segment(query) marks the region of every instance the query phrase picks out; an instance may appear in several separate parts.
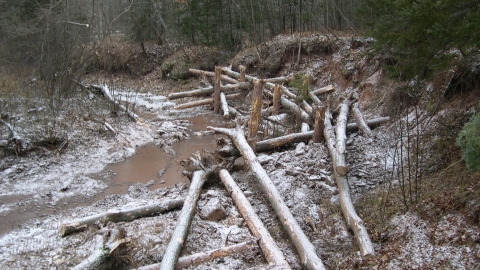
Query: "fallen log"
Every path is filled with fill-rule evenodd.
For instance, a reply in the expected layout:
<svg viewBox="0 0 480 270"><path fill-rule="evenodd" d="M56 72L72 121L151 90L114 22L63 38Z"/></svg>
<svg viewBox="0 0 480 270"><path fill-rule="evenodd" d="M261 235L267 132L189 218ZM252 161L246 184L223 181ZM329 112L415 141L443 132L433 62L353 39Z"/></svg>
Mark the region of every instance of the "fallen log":
<svg viewBox="0 0 480 270"><path fill-rule="evenodd" d="M282 106L283 106L291 111L297 115L302 121L307 123L308 124L312 124L312 120L309 115L308 113L307 113L298 106L298 105L291 101L283 97L281 97L281 102Z"/></svg>
<svg viewBox="0 0 480 270"><path fill-rule="evenodd" d="M225 94L222 91L220 94L220 98L221 108L223 113L223 117L227 119L230 118L229 107L226 98Z"/></svg>
<svg viewBox="0 0 480 270"><path fill-rule="evenodd" d="M182 92L175 93L171 93L167 98L170 100L182 98L187 97L194 97L205 96L209 95L213 93L214 88L215 87L211 86L210 87L200 88L193 90ZM227 85L221 85L220 88L223 91L229 91L239 89L246 89L251 88L252 84L248 82L244 82L244 83L231 84Z"/></svg>
<svg viewBox="0 0 480 270"><path fill-rule="evenodd" d="M181 104L174 106L174 109L181 110L179 109L184 109L194 107L212 104L214 101L214 99L212 98L207 98L209 99L205 99L191 102ZM236 94L226 95L226 99L229 100L235 99L241 96L241 93L234 93Z"/></svg>
<svg viewBox="0 0 480 270"><path fill-rule="evenodd" d="M292 75L288 75L290 76L284 76L280 77L270 78L266 79L266 81L272 83L277 84L291 81L295 77Z"/></svg>
<svg viewBox="0 0 480 270"><path fill-rule="evenodd" d="M196 75L202 76L206 76L215 77L215 72L212 72L195 69L189 69L189 72ZM240 82L230 77L225 75L221 75L221 80L222 80L229 83L236 84Z"/></svg>
<svg viewBox="0 0 480 270"><path fill-rule="evenodd" d="M154 204L143 206L122 210L110 210L106 212L90 216L75 220L65 223L60 224L59 233L61 236L65 236L71 233L85 229L89 226L93 224L97 221L103 220L112 222L129 221L143 217L150 216L162 213L167 211L173 209L183 206L184 199L173 199Z"/></svg>
<svg viewBox="0 0 480 270"><path fill-rule="evenodd" d="M248 251L252 249L252 247L256 245L255 241L247 241L249 242L244 242L230 246L216 249L210 251L199 253L194 254L186 256L180 258L175 266L175 269L181 269L207 262L219 258L226 257L231 255L243 253ZM160 269L160 263L158 263L137 268L137 270L156 270Z"/></svg>
<svg viewBox="0 0 480 270"><path fill-rule="evenodd" d="M228 68L225 67L221 69L228 75L235 78L240 78L240 74ZM294 99L296 98L296 95L291 92L284 86L281 85L279 86L282 92L282 93L291 98ZM253 83L256 80L258 80L258 78L252 76L246 75L245 76L245 80ZM266 82L266 86L272 89L275 87L275 84L270 82Z"/></svg>
<svg viewBox="0 0 480 270"><path fill-rule="evenodd" d="M356 123L359 128L366 136L371 137L372 135L372 133L370 129L366 123L362 113L361 112L358 106L358 102L357 102L353 104L352 108L352 112L354 116L355 120Z"/></svg>
<svg viewBox="0 0 480 270"><path fill-rule="evenodd" d="M330 85L323 87L319 89L313 91L311 92L315 95L317 95L333 92L335 91L335 87L333 85Z"/></svg>
<svg viewBox="0 0 480 270"><path fill-rule="evenodd" d="M334 169L334 174L338 190L339 190L339 198L342 211L348 225L353 231L362 256L364 257L369 256L374 254L374 249L367 231L360 217L356 213L350 196L350 192L347 179L346 177L339 175ZM324 135L327 147L330 153L331 158L333 161L333 166L336 167L336 153L333 127L331 124L331 115L329 110L325 111L324 131Z"/></svg>
<svg viewBox="0 0 480 270"><path fill-rule="evenodd" d="M339 105L340 110L337 119L335 128L336 140L335 148L336 148L335 162L335 166L334 168L337 173L342 176L346 175L347 171L347 167L345 159L346 147L346 132L347 118L349 106L347 98Z"/></svg>
<svg viewBox="0 0 480 270"><path fill-rule="evenodd" d="M299 254L303 265L309 269L325 269L325 268L321 260L315 252L315 248L300 227L291 213L277 189L268 175L259 162L252 149L249 145L243 134L243 130L240 128L232 129L209 127L206 128L228 135L232 140L244 158L246 164L249 166L250 170L262 188L273 207L283 226L296 248Z"/></svg>
<svg viewBox="0 0 480 270"><path fill-rule="evenodd" d="M314 143L320 143L324 141L323 131L324 129L324 121L325 107L321 106L319 106L316 111L315 115L314 128L314 132L312 138Z"/></svg>
<svg viewBox="0 0 480 270"><path fill-rule="evenodd" d="M223 168L219 173L220 178L233 200L237 208L245 220L250 230L255 237L259 238L260 247L267 261L272 264L281 269L290 269L290 268L283 254L270 234L258 216L254 211L251 205L241 190L235 182L228 171Z"/></svg>
<svg viewBox="0 0 480 270"><path fill-rule="evenodd" d="M304 100L302 100L301 104L300 104L302 109L310 116L312 117L314 115L312 106L309 104Z"/></svg>
<svg viewBox="0 0 480 270"><path fill-rule="evenodd" d="M9 130L9 134L11 142L14 144L14 148L17 153L17 154L23 150L23 141L22 139L9 123L5 122L3 119L0 119L0 124L1 124L7 128Z"/></svg>
<svg viewBox="0 0 480 270"><path fill-rule="evenodd" d="M124 112L131 118L136 122L142 122L141 120L136 114L129 110L124 106L117 102L111 95L107 85L91 85L92 88L96 89L101 91L105 98L109 101L114 104L114 106L118 108L119 110Z"/></svg>
<svg viewBox="0 0 480 270"><path fill-rule="evenodd" d="M165 270L173 270L177 262L179 254L187 236L196 207L195 207L200 194L201 189L203 185L207 180L208 174L203 171L195 171L193 175L187 196L184 203L175 228L170 241L165 251L162 261L160 265L160 269Z"/></svg>
<svg viewBox="0 0 480 270"><path fill-rule="evenodd" d="M309 91L308 94L309 96L312 100L314 104L318 107L322 106L322 103L320 99L311 91Z"/></svg>

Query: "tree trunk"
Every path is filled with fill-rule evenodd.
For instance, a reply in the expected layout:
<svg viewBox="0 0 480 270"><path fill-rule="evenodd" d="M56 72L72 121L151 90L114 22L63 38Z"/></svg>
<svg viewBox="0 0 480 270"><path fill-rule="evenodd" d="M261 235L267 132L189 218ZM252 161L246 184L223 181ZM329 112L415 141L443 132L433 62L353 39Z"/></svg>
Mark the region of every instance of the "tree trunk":
<svg viewBox="0 0 480 270"><path fill-rule="evenodd" d="M323 106L323 105L320 99L311 91L309 91L308 94L309 96L312 100L314 104L318 107Z"/></svg>
<svg viewBox="0 0 480 270"><path fill-rule="evenodd" d="M225 257L236 254L240 254L251 250L254 245L256 245L255 241L247 241L249 242L244 242L230 246L212 250L206 252L193 254L179 258L179 259L174 269L183 269L188 267L197 265L219 258ZM158 263L137 268L137 270L156 270L160 269L160 263Z"/></svg>
<svg viewBox="0 0 480 270"><path fill-rule="evenodd" d="M245 82L245 77L246 67L242 65L240 65L239 68L240 73L239 80L241 82Z"/></svg>
<svg viewBox="0 0 480 270"><path fill-rule="evenodd" d="M181 110L179 109L184 109L194 107L205 105L212 104L214 99L212 98L207 98L209 99L205 99L191 102L181 104L174 106L174 109ZM229 100L235 99L241 96L241 93L234 93L236 94L226 95L226 99Z"/></svg>
<svg viewBox="0 0 480 270"><path fill-rule="evenodd" d="M224 93L222 91L220 94L220 101L223 114L223 116L225 119L229 119L230 117L229 111L229 107Z"/></svg>
<svg viewBox="0 0 480 270"><path fill-rule="evenodd" d="M220 95L221 91L220 86L221 68L216 66L215 69L215 76L214 91L213 96L214 112L215 114L219 114L220 106Z"/></svg>
<svg viewBox="0 0 480 270"><path fill-rule="evenodd" d="M339 114L337 118L335 129L336 139L336 143L335 147L337 152L336 155L335 165L335 170L338 174L342 176L346 175L347 171L347 167L345 159L346 147L346 130L348 111L349 107L347 98L340 105L340 110Z"/></svg>
<svg viewBox="0 0 480 270"><path fill-rule="evenodd" d="M325 268L321 260L315 252L315 248L301 229L280 195L277 189L270 178L257 159L253 151L244 137L243 132L240 128L234 129L207 127L209 129L226 134L231 138L244 158L245 162L250 168L250 170L262 188L273 207L274 210L278 216L284 228L290 237L296 248L300 256L303 265L310 269L325 269Z"/></svg>
<svg viewBox="0 0 480 270"><path fill-rule="evenodd" d="M380 117L378 118L377 118L365 121L370 128L374 128L379 126L389 121L390 119L390 117ZM349 123L351 124L347 124L347 129L346 127L347 132L353 132L358 130L358 127L356 123Z"/></svg>
<svg viewBox="0 0 480 270"><path fill-rule="evenodd" d="M319 89L313 91L311 92L315 95L317 95L333 92L335 91L335 87L333 85L330 85L323 87Z"/></svg>
<svg viewBox="0 0 480 270"><path fill-rule="evenodd" d="M168 99L171 100L186 97L191 97L206 96L212 94L214 91L213 86L202 88L201 88L189 91L174 93L170 93L172 94L168 95ZM226 91L240 89L246 89L251 88L252 84L248 82L233 84L232 84L220 86L221 91Z"/></svg>
<svg viewBox="0 0 480 270"><path fill-rule="evenodd" d="M308 142L308 141L312 136L314 132L312 131L307 131L309 132L296 133L290 134L283 136L265 140L257 142L256 149L255 147L256 152L261 152L266 151L285 146L285 145L290 144L302 142Z"/></svg>
<svg viewBox="0 0 480 270"><path fill-rule="evenodd" d="M79 219L65 223L60 224L59 233L61 236L65 236L71 233L85 229L97 221L104 220L114 222L129 221L143 217L150 216L165 212L169 210L177 208L182 206L184 202L184 199L174 199L150 205L142 206L134 208L122 210L110 210L106 212L90 216Z"/></svg>
<svg viewBox="0 0 480 270"><path fill-rule="evenodd" d="M173 270L177 262L179 254L185 242L191 223L192 218L195 212L196 207L195 207L200 194L201 189L206 180L207 180L208 174L203 171L195 171L193 175L187 196L180 214L178 218L177 224L171 238L163 257L160 267L163 270Z"/></svg>
<svg viewBox="0 0 480 270"><path fill-rule="evenodd" d="M120 104L116 101L114 99L111 95L109 91L108 86L104 85L91 85L91 87L101 91L107 100L114 104L115 107L122 111L126 112L128 116L134 120L136 122L142 122L138 116L136 114L129 110L127 110L127 108Z"/></svg>
<svg viewBox="0 0 480 270"><path fill-rule="evenodd" d="M356 213L350 196L350 191L346 177L339 175L335 170L334 174L339 192L339 196L342 212L346 220L348 225L354 232L362 256L374 255L374 249L366 229L363 224L363 222ZM335 148L334 132L331 123L331 115L328 109L325 114L324 133L327 147L330 153L334 168L337 167L335 163L337 159L336 157L338 154Z"/></svg>
<svg viewBox="0 0 480 270"><path fill-rule="evenodd" d="M253 95L252 102L252 106L248 128L248 135L247 139L252 149L255 149L255 146L258 139L257 136L259 123L261 112L262 100L263 92L265 81L261 80L255 82L254 90Z"/></svg>
<svg viewBox="0 0 480 270"><path fill-rule="evenodd" d="M280 85L276 84L275 85L273 89L274 92L273 97L273 115L278 115L281 105L281 92Z"/></svg>
<svg viewBox="0 0 480 270"><path fill-rule="evenodd" d="M285 76L281 77L278 77L265 79L265 81L272 83L277 84L288 82L292 80L293 78L293 76Z"/></svg>
<svg viewBox="0 0 480 270"><path fill-rule="evenodd" d="M223 169L219 173L220 178L233 200L237 208L245 220L250 230L255 237L259 238L260 247L267 261L268 262L275 265L279 268L284 269L290 269L290 268L283 254L270 234L258 216L254 211L251 205L243 193L233 179L227 170Z"/></svg>
<svg viewBox="0 0 480 270"><path fill-rule="evenodd" d="M314 115L312 106L309 104L304 100L303 99L301 103L301 107L309 116L313 117Z"/></svg>
<svg viewBox="0 0 480 270"><path fill-rule="evenodd" d="M315 115L314 132L312 137L314 143L320 143L324 141L323 131L324 129L324 121L325 107L321 106L322 107L318 107Z"/></svg>
<svg viewBox="0 0 480 270"><path fill-rule="evenodd" d="M297 105L293 102L287 99L282 97L281 100L282 106L283 106L288 109L294 113L303 121L309 124L312 124L312 120L308 114Z"/></svg>
<svg viewBox="0 0 480 270"><path fill-rule="evenodd" d="M202 76L202 75L206 76L215 77L215 72L204 71L202 70L193 69L189 69L189 72L193 74ZM221 80L222 80L229 83L235 84L239 83L239 81L230 77L225 75L221 75Z"/></svg>
<svg viewBox="0 0 480 270"><path fill-rule="evenodd" d="M372 133L370 129L366 123L362 113L361 112L358 106L358 102L357 102L353 104L352 108L352 112L354 116L355 120L356 123L359 128L366 136L371 137L372 135Z"/></svg>

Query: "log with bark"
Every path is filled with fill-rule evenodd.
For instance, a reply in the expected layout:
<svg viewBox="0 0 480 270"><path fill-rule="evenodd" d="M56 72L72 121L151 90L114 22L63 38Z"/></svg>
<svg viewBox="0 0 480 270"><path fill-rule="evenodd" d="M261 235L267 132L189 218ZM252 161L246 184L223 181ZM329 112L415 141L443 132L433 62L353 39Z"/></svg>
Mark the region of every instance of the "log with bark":
<svg viewBox="0 0 480 270"><path fill-rule="evenodd" d="M252 149L245 138L242 129L238 127L235 129L208 127L206 128L228 135L232 140L237 148L241 153L250 170L262 188L273 207L274 210L288 235L289 235L299 254L303 265L309 269L325 269L321 259L316 255L315 248L297 223L274 184L266 172L260 164Z"/></svg>
<svg viewBox="0 0 480 270"><path fill-rule="evenodd" d="M177 99L187 97L194 97L207 96L212 94L214 89L213 85L208 87L200 88L193 90L183 92L173 93L169 94L168 97L169 100ZM223 91L230 91L238 89L247 89L253 86L252 85L252 84L248 82L244 82L242 83L223 85L221 85L220 88Z"/></svg>
<svg viewBox="0 0 480 270"><path fill-rule="evenodd" d="M221 91L220 86L220 81L221 71L220 67L216 66L215 67L215 74L214 91L213 96L214 112L215 114L219 114L220 108L220 95Z"/></svg>
<svg viewBox="0 0 480 270"><path fill-rule="evenodd" d="M333 92L335 91L335 87L333 85L330 85L326 86L316 90L314 90L311 92L315 95L317 95Z"/></svg>
<svg viewBox="0 0 480 270"><path fill-rule="evenodd" d="M130 110L129 110L124 106L117 102L111 95L107 85L91 85L89 86L93 88L101 91L105 98L112 103L113 103L115 107L124 112L132 119L136 122L142 122L142 121L137 114L136 116L136 114Z"/></svg>
<svg viewBox="0 0 480 270"><path fill-rule="evenodd" d="M189 72L196 75L203 76L215 77L215 72L212 72L195 69L189 69ZM239 81L230 77L225 75L221 75L221 80L230 83L235 84L239 83Z"/></svg>
<svg viewBox="0 0 480 270"><path fill-rule="evenodd" d="M211 261L215 259L230 256L236 254L241 254L249 251L256 245L256 241L248 241L244 242L230 246L216 249L205 252L198 253L182 257L178 261L174 269L183 269L191 266L195 266L203 263ZM160 269L160 263L141 267L136 270L156 270Z"/></svg>
<svg viewBox="0 0 480 270"><path fill-rule="evenodd" d="M143 217L155 215L165 212L169 210L181 207L183 205L184 199L173 199L154 204L127 209L121 210L110 210L106 212L90 216L75 220L65 223L60 224L59 230L60 236L65 236L71 233L85 229L89 226L93 224L98 221L109 221L113 222L128 221Z"/></svg>
<svg viewBox="0 0 480 270"><path fill-rule="evenodd" d="M309 96L312 100L314 104L318 107L322 106L322 102L321 101L313 92L314 91L309 91L308 94Z"/></svg>
<svg viewBox="0 0 480 270"><path fill-rule="evenodd" d="M301 108L310 116L313 117L314 115L312 106L307 102L304 100L302 100L300 104Z"/></svg>
<svg viewBox="0 0 480 270"><path fill-rule="evenodd" d="M339 193L339 198L342 211L348 225L353 231L362 256L364 257L369 256L374 254L374 249L367 231L361 219L357 214L355 210L350 196L350 192L346 176L340 176L334 169L334 174ZM327 147L330 153L331 158L333 161L333 166L336 167L336 159L337 151L335 147L335 141L333 127L331 124L331 114L328 108L325 114L324 129L324 135Z"/></svg>
<svg viewBox="0 0 480 270"><path fill-rule="evenodd" d="M265 80L260 80L255 82L253 94L251 112L249 121L248 126L248 135L247 139L250 145L254 150L257 140L258 140L257 136L261 113L263 91L265 84Z"/></svg>
<svg viewBox="0 0 480 270"><path fill-rule="evenodd" d="M372 136L372 133L365 120L362 113L361 112L358 105L358 102L355 102L352 107L352 109L351 109L354 116L355 121L360 130L367 136L370 137Z"/></svg>
<svg viewBox="0 0 480 270"><path fill-rule="evenodd" d="M302 121L307 123L311 125L312 124L312 120L309 115L308 113L307 113L296 104L293 102L283 97L281 97L281 102L282 106L288 109L298 116Z"/></svg>
<svg viewBox="0 0 480 270"><path fill-rule="evenodd" d="M212 98L207 98L209 99L205 99L191 102L181 104L174 106L174 109L181 110L179 109L184 109L194 107L212 104L214 101L214 99ZM235 99L241 96L241 93L234 93L236 94L226 95L226 99L229 100Z"/></svg>
<svg viewBox="0 0 480 270"><path fill-rule="evenodd" d="M348 169L347 168L345 155L346 153L346 140L347 138L346 133L347 119L349 107L348 99L345 99L339 106L339 114L337 118L335 129L336 138L336 142L335 146L336 150L335 161L335 165L334 169L338 174L342 176L346 175Z"/></svg>
<svg viewBox="0 0 480 270"><path fill-rule="evenodd" d="M315 115L314 128L314 132L312 138L314 143L319 143L324 141L323 131L324 127L324 121L325 107L321 106L317 108Z"/></svg>
<svg viewBox="0 0 480 270"><path fill-rule="evenodd" d="M254 212L253 208L241 190L235 182L228 171L223 168L219 173L220 178L233 200L237 208L246 221L247 225L254 236L258 238L260 246L265 257L268 262L275 265L280 269L290 269L290 268L283 254L257 214Z"/></svg>
<svg viewBox="0 0 480 270"><path fill-rule="evenodd" d="M277 115L279 113L281 105L281 92L280 85L276 84L273 89L274 93L273 94L273 106L272 104L273 110L273 115Z"/></svg>
<svg viewBox="0 0 480 270"><path fill-rule="evenodd" d="M184 203L175 228L170 241L165 251L160 267L163 270L174 269L178 259L179 254L185 242L191 223L196 208L196 204L198 200L202 186L207 180L209 173L200 170L194 172L187 196Z"/></svg>
<svg viewBox="0 0 480 270"><path fill-rule="evenodd" d="M290 76L285 76L279 77L265 79L267 80L265 81L276 84L282 83L289 82L295 77L292 75L288 75Z"/></svg>

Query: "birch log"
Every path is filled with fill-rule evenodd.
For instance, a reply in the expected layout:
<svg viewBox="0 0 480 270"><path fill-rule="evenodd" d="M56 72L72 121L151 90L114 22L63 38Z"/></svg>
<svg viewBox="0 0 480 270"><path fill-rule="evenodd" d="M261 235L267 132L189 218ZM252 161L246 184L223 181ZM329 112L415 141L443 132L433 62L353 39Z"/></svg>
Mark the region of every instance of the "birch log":
<svg viewBox="0 0 480 270"><path fill-rule="evenodd" d="M241 190L235 182L227 170L223 169L219 173L220 178L233 200L237 208L245 220L250 230L255 237L259 238L259 243L266 260L270 263L275 265L280 269L290 269L290 268L283 254L270 234L258 216L254 211L251 205Z"/></svg>
<svg viewBox="0 0 480 270"><path fill-rule="evenodd" d="M353 231L360 250L360 252L363 257L373 255L374 253L374 249L367 231L362 221L355 211L351 198L347 178L340 175L335 170L334 174L339 193L339 198L341 206L342 212L346 220L348 225ZM336 167L335 162L337 153L335 147L335 143L333 127L331 124L331 115L329 110L325 111L324 131L324 135L329 152L334 164L333 166Z"/></svg>
<svg viewBox="0 0 480 270"><path fill-rule="evenodd" d="M207 98L209 99L205 99L191 102L181 104L174 106L174 109L181 110L179 109L184 109L194 107L212 104L214 101L214 99L212 98ZM229 100L235 99L241 96L241 93L234 93L236 94L226 95L226 99Z"/></svg>
<svg viewBox="0 0 480 270"><path fill-rule="evenodd" d="M310 98L311 98L313 102L317 107L322 106L321 100L311 91L309 91L308 94Z"/></svg>
<svg viewBox="0 0 480 270"><path fill-rule="evenodd" d="M212 72L195 69L189 69L189 72L196 75L203 76L215 77L215 72ZM221 80L229 83L236 84L240 82L230 77L225 75L221 75Z"/></svg>
<svg viewBox="0 0 480 270"><path fill-rule="evenodd" d="M177 208L183 206L184 199L173 199L154 204L128 209L120 210L110 210L106 212L71 221L69 222L60 224L59 233L61 236L65 236L71 233L81 230L85 229L89 226L100 220L104 220L112 222L129 221L143 217L150 216L165 212L169 210Z"/></svg>
<svg viewBox="0 0 480 270"><path fill-rule="evenodd" d="M301 229L282 198L276 187L264 169L263 169L254 153L244 136L241 128L232 129L209 127L206 128L226 134L230 137L244 158L245 162L249 166L250 170L262 188L273 207L274 210L278 216L286 232L287 232L295 246L300 256L303 265L309 269L325 269L325 268L321 260L315 252L315 248Z"/></svg>
<svg viewBox="0 0 480 270"><path fill-rule="evenodd" d="M317 95L333 92L335 91L335 87L333 85L330 85L323 87L319 89L313 91L311 92L315 95Z"/></svg>
<svg viewBox="0 0 480 270"><path fill-rule="evenodd" d="M284 76L280 77L270 78L266 79L266 81L272 83L277 84L291 81L295 77L292 75L288 75L290 76Z"/></svg>
<svg viewBox="0 0 480 270"><path fill-rule="evenodd" d="M222 91L220 94L220 100L221 108L223 113L223 117L227 119L230 118L229 109L229 107L226 98L225 94Z"/></svg>
<svg viewBox="0 0 480 270"><path fill-rule="evenodd" d="M283 97L281 97L281 102L282 106L288 109L298 116L302 121L308 123L308 124L312 124L312 120L309 115L308 113L307 113L297 105L293 102Z"/></svg>
<svg viewBox="0 0 480 270"><path fill-rule="evenodd" d="M140 119L136 114L129 110L124 106L118 103L111 95L107 85L92 85L90 86L101 91L107 100L114 104L114 106L118 108L119 110L127 113L127 115L135 121L137 122L141 120Z"/></svg>
<svg viewBox="0 0 480 270"><path fill-rule="evenodd" d="M348 100L346 99L339 105L340 109L339 114L337 118L335 129L336 139L336 150L337 152L335 156L336 160L335 161L335 170L338 174L342 176L346 175L347 171L347 167L345 159L346 147L346 130L348 110L349 109Z"/></svg>
<svg viewBox="0 0 480 270"><path fill-rule="evenodd" d="M358 102L355 102L352 107L352 112L354 116L355 120L356 123L359 128L366 136L371 137L372 135L372 133L365 120L362 113L361 112L358 105Z"/></svg>
<svg viewBox="0 0 480 270"><path fill-rule="evenodd" d="M185 242L191 223L192 218L195 212L196 204L200 194L201 189L207 178L208 174L203 171L195 171L193 175L187 196L180 214L178 218L177 224L173 233L170 241L165 251L160 267L163 270L173 270L177 262L179 254Z"/></svg>
<svg viewBox="0 0 480 270"><path fill-rule="evenodd" d="M304 100L302 100L301 104L300 104L302 109L310 116L313 117L314 113L313 115L313 109L311 105L309 104Z"/></svg>
<svg viewBox="0 0 480 270"><path fill-rule="evenodd" d="M213 88L215 87L211 86L210 87L200 88L193 90L183 92L173 93L172 93L168 95L168 99L171 100L186 97L194 97L205 96L209 95L213 93ZM244 83L231 84L225 85L221 85L220 88L223 91L229 91L239 89L246 89L251 88L252 84L248 82L244 82Z"/></svg>

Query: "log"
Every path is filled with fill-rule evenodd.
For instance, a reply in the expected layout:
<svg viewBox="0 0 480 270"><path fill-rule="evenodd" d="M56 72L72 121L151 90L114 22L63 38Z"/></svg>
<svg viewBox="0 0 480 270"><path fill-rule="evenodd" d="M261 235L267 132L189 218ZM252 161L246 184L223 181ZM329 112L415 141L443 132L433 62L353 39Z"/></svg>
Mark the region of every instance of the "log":
<svg viewBox="0 0 480 270"><path fill-rule="evenodd" d="M282 83L289 82L295 77L292 75L288 75L290 76L285 76L279 77L265 79L267 80L265 81L276 84Z"/></svg>
<svg viewBox="0 0 480 270"><path fill-rule="evenodd" d="M219 114L220 106L220 95L221 91L220 86L220 81L221 71L220 67L216 66L215 67L215 74L214 91L213 96L214 112L215 114Z"/></svg>
<svg viewBox="0 0 480 270"><path fill-rule="evenodd" d="M315 95L317 95L333 92L335 91L335 87L333 85L330 85L326 86L316 90L314 90L311 92Z"/></svg>
<svg viewBox="0 0 480 270"><path fill-rule="evenodd" d="M181 110L179 109L184 109L194 107L206 105L214 103L213 102L213 98L207 98L209 99L205 99L191 102L181 104L174 106L174 109ZM229 100L235 99L241 96L241 93L234 93L236 94L226 95L226 99Z"/></svg>
<svg viewBox="0 0 480 270"><path fill-rule="evenodd" d="M23 149L23 141L22 139L10 124L6 122L2 119L0 119L0 124L1 124L6 127L9 131L10 140L13 142L15 150L18 153L22 151Z"/></svg>
<svg viewBox="0 0 480 270"><path fill-rule="evenodd" d="M228 68L225 67L221 69L228 75L235 78L240 78L240 74ZM292 93L284 86L281 86L280 84L280 88L282 92L282 93L291 98L294 99L296 98L296 95ZM252 83L256 80L258 80L258 78L252 76L246 75L245 76L246 81L252 82ZM266 86L272 89L275 87L275 84L270 82L266 82Z"/></svg>
<svg viewBox="0 0 480 270"><path fill-rule="evenodd" d="M290 269L290 268L283 254L257 214L254 212L253 208L241 190L235 182L228 171L223 168L219 173L220 178L233 200L237 208L245 220L252 234L259 239L259 244L266 259L271 264L273 264L277 267L283 269Z"/></svg>
<svg viewBox="0 0 480 270"><path fill-rule="evenodd" d="M367 120L366 123L370 128L374 128L379 126L389 121L390 119L390 117L378 117L380 118L370 119L372 120ZM358 127L356 123L349 123L351 124L347 124L347 129L346 127L347 132L353 132L358 130Z"/></svg>
<svg viewBox="0 0 480 270"><path fill-rule="evenodd" d="M364 134L369 137L373 136L372 135L372 132L366 123L366 122L363 115L360 110L358 104L358 102L355 102L352 107L352 109L351 109L354 116L355 122L359 128L362 132Z"/></svg>
<svg viewBox="0 0 480 270"><path fill-rule="evenodd" d="M250 170L262 188L273 207L274 210L288 235L289 235L299 254L299 256L304 266L308 269L325 269L325 268L321 260L315 252L315 248L300 227L291 213L277 189L268 175L259 162L254 152L243 135L243 130L240 128L232 129L209 127L206 128L226 134L230 137L244 158L246 164L249 166Z"/></svg>
<svg viewBox="0 0 480 270"><path fill-rule="evenodd" d="M350 192L347 179L346 177L339 175L334 169L334 175L339 192L339 196L342 212L346 220L348 225L353 231L359 247L361 255L364 257L369 256L374 254L374 249L367 231L363 224L363 222L356 213L350 196ZM331 124L331 114L329 110L325 111L324 134L327 147L330 153L331 158L333 161L333 166L336 167L335 161L336 161L335 155L337 155L335 147L334 130Z"/></svg>
<svg viewBox="0 0 480 270"><path fill-rule="evenodd" d="M225 94L222 91L220 94L220 101L223 114L223 117L227 119L230 118L229 107L226 98Z"/></svg>
<svg viewBox="0 0 480 270"><path fill-rule="evenodd" d="M142 121L136 114L129 110L124 106L120 104L112 97L110 93L107 85L89 85L93 88L101 91L105 98L109 101L114 104L114 106L118 108L121 111L126 112L127 115L136 122L142 122Z"/></svg>
<svg viewBox="0 0 480 270"><path fill-rule="evenodd" d="M240 65L239 68L240 74L239 81L241 82L245 82L245 79L246 67L242 65Z"/></svg>
<svg viewBox="0 0 480 270"><path fill-rule="evenodd" d="M173 270L177 262L179 254L187 236L196 207L195 207L200 194L201 189L203 185L207 180L208 174L203 171L195 171L192 178L188 193L178 219L177 224L166 249L159 269L166 270Z"/></svg>
<svg viewBox="0 0 480 270"><path fill-rule="evenodd" d="M263 92L265 81L261 80L255 82L252 101L252 107L249 121L248 126L248 135L247 139L250 146L254 149L258 139L257 137L259 122L261 114L262 100Z"/></svg>
<svg viewBox="0 0 480 270"><path fill-rule="evenodd" d="M273 89L274 92L273 97L273 115L277 115L279 113L281 105L281 92L280 85L276 84Z"/></svg>
<svg viewBox="0 0 480 270"><path fill-rule="evenodd" d="M192 266L198 265L202 263L208 262L218 258L226 257L231 255L244 253L252 249L256 245L256 241L248 241L244 242L230 246L216 249L205 252L190 255L179 258L179 259L174 269L183 269ZM136 270L158 270L160 267L160 263L141 267Z"/></svg>
<svg viewBox="0 0 480 270"><path fill-rule="evenodd" d="M341 104L340 102L339 109L340 109L335 128L336 140L335 149L336 147L335 164L335 170L338 174L342 176L346 175L347 171L347 167L345 159L346 147L346 138L347 140L346 131L347 119L349 106L347 98Z"/></svg>
<svg viewBox="0 0 480 270"><path fill-rule="evenodd" d="M312 120L309 115L308 113L307 113L303 110L297 105L293 102L283 97L282 96L281 101L282 106L283 106L291 111L295 114L304 122L309 123L307 124L312 124Z"/></svg>
<svg viewBox="0 0 480 270"><path fill-rule="evenodd" d="M309 96L312 100L314 104L318 107L322 106L322 103L320 99L311 91L309 91L308 94Z"/></svg>
<svg viewBox="0 0 480 270"><path fill-rule="evenodd" d="M189 72L196 75L202 76L206 76L215 77L215 72L212 72L195 69L189 69ZM229 83L236 84L240 82L230 77L225 75L221 75L221 80Z"/></svg>
<svg viewBox="0 0 480 270"><path fill-rule="evenodd" d="M304 100L303 99L301 103L301 107L309 116L313 116L314 115L313 113L313 109L311 105L309 104Z"/></svg>
<svg viewBox="0 0 480 270"><path fill-rule="evenodd" d="M61 236L65 236L71 233L85 229L89 226L93 224L97 221L104 220L112 222L129 221L143 217L150 216L162 213L182 206L184 202L184 199L173 199L154 204L143 206L122 210L110 210L106 212L86 217L65 223L60 224L59 233Z"/></svg>
<svg viewBox="0 0 480 270"><path fill-rule="evenodd" d="M303 122L301 125L301 131L302 133L310 131L310 126L306 123Z"/></svg>
<svg viewBox="0 0 480 270"><path fill-rule="evenodd" d="M325 107L321 106L319 107L318 107L316 112L315 115L314 128L314 132L312 138L314 143L320 143L324 141L323 131L324 129L324 121Z"/></svg>
<svg viewBox="0 0 480 270"><path fill-rule="evenodd" d="M211 87L199 88L194 90L182 92L174 93L170 93L172 94L168 95L168 99L170 100L187 97L192 97L205 96L209 95L213 93L213 86L209 86ZM231 84L227 85L221 85L220 88L223 91L229 91L239 89L246 89L251 88L252 84L248 82L244 82L244 83Z"/></svg>

